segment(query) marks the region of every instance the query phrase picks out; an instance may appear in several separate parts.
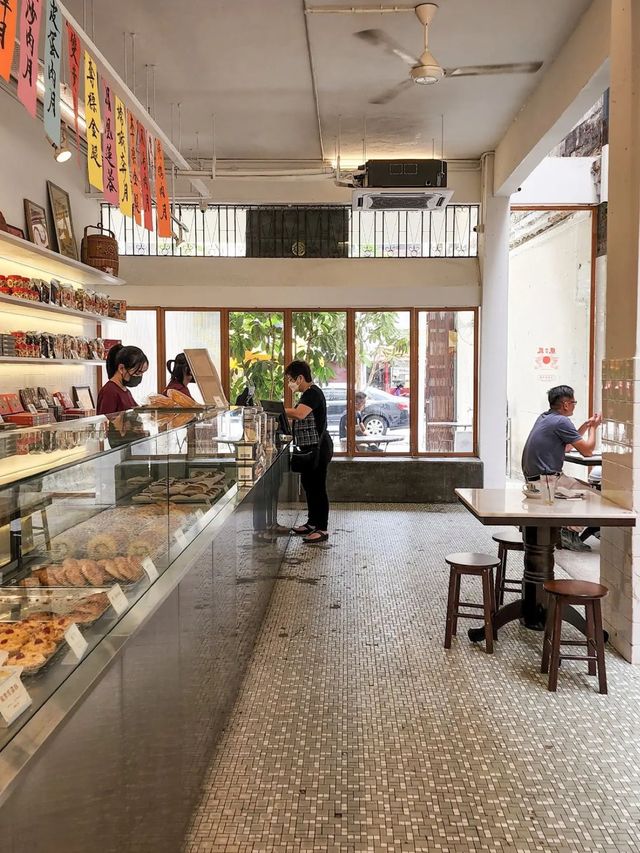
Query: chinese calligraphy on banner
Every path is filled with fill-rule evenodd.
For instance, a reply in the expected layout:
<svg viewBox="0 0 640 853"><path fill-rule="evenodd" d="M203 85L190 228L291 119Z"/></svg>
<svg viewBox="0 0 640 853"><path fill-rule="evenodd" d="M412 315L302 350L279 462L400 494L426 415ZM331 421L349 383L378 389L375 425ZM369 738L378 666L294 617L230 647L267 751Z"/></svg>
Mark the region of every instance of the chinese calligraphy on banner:
<svg viewBox="0 0 640 853"><path fill-rule="evenodd" d="M142 206L141 189L136 137L137 133L137 123L135 117L128 112L129 150L131 169L132 198L133 214L136 224L141 225L141 214Z"/></svg>
<svg viewBox="0 0 640 853"><path fill-rule="evenodd" d="M20 45L17 94L19 98L31 116L35 118L37 94L36 87L38 76L38 44L41 20L41 0L23 0L21 19Z"/></svg>
<svg viewBox="0 0 640 853"><path fill-rule="evenodd" d="M9 80L14 52L17 15L18 0L0 0L0 74L5 80Z"/></svg>
<svg viewBox="0 0 640 853"><path fill-rule="evenodd" d="M125 216L132 216L132 195L129 168L129 161L127 139L127 117L124 105L116 95L114 99L115 110L116 151L118 175L118 201L121 212Z"/></svg>
<svg viewBox="0 0 640 853"><path fill-rule="evenodd" d="M104 186L103 191L105 200L110 204L119 205L118 176L116 161L116 148L114 128L113 103L113 94L110 83L103 77L102 82L102 114L104 126L102 142L103 182Z"/></svg>
<svg viewBox="0 0 640 853"><path fill-rule="evenodd" d="M61 141L60 126L60 72L62 40L61 33L61 17L59 8L56 0L47 0L47 21L44 62L45 68L44 123L46 134L55 146L59 146Z"/></svg>
<svg viewBox="0 0 640 853"><path fill-rule="evenodd" d="M138 156L140 164L140 172L142 188L142 196L144 216L144 228L149 231L153 232L153 225L148 161L147 138L146 131L142 124L138 122Z"/></svg>
<svg viewBox="0 0 640 853"><path fill-rule="evenodd" d="M156 206L157 232L160 237L171 238L172 234L170 205L167 193L164 159L162 145L159 139L155 139L155 164L156 186Z"/></svg>
<svg viewBox="0 0 640 853"><path fill-rule="evenodd" d="M85 112L87 144L87 159L89 183L98 190L103 191L103 179L100 108L99 97L98 76L95 61L85 49L84 56L85 86Z"/></svg>
<svg viewBox="0 0 640 853"><path fill-rule="evenodd" d="M69 72L69 78L71 83L73 107L76 136L76 146L80 151L79 133L78 114L80 62L80 42L78 36L67 21L68 52Z"/></svg>

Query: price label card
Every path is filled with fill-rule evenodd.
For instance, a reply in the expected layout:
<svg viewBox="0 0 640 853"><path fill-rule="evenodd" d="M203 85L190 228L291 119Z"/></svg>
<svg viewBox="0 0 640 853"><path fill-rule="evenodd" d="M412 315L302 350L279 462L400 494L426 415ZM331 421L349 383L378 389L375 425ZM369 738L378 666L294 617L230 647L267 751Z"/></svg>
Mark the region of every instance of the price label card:
<svg viewBox="0 0 640 853"><path fill-rule="evenodd" d="M128 609L128 601L119 584L115 584L107 594L107 596L112 606L118 615L119 615Z"/></svg>
<svg viewBox="0 0 640 853"><path fill-rule="evenodd" d="M174 535L175 541L179 547L183 549L187 547L187 540L185 535L182 530L178 530Z"/></svg>
<svg viewBox="0 0 640 853"><path fill-rule="evenodd" d="M76 624L74 622L66 631L64 636L67 643L78 660L81 660L88 647L88 643L79 630Z"/></svg>
<svg viewBox="0 0 640 853"><path fill-rule="evenodd" d="M142 566L150 581L152 582L157 579L159 575L158 571L153 562L149 557L145 557L142 562Z"/></svg>
<svg viewBox="0 0 640 853"><path fill-rule="evenodd" d="M9 725L31 705L32 700L26 689L20 679L20 674L17 669L9 677L5 678L0 681L0 718L5 725Z"/></svg>

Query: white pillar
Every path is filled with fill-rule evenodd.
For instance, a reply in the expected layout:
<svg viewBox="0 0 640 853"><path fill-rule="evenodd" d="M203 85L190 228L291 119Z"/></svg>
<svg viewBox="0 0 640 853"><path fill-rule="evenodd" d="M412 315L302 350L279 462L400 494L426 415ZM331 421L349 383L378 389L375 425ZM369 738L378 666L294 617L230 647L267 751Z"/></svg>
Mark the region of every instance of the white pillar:
<svg viewBox="0 0 640 853"><path fill-rule="evenodd" d="M500 488L504 486L506 475L506 435L508 324L508 302L510 198L494 196L494 153L483 155L482 180L482 201L481 216L483 229L479 241L479 256L482 286L480 350L479 371L479 451L484 467L484 488Z"/></svg>
<svg viewBox="0 0 640 853"><path fill-rule="evenodd" d="M623 0L612 0L611 17L608 224L605 355L602 367L603 447L603 491L605 496L626 507L638 509L640 505L640 362L638 307L639 303L640 205L640 4ZM604 620L612 642L625 658L637 664L640 660L640 529L603 529L601 541L601 580L610 590L604 604Z"/></svg>

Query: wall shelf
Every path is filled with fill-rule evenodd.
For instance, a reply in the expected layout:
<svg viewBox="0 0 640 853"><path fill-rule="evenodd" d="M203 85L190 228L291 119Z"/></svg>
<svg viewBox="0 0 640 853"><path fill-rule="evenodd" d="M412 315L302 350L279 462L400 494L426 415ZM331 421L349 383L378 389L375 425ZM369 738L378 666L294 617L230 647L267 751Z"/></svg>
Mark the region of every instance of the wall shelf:
<svg viewBox="0 0 640 853"><path fill-rule="evenodd" d="M124 280L100 271L79 261L64 257L58 253L46 248L40 247L26 240L0 230L0 259L26 267L33 271L31 277L53 278L59 278L62 283L69 282L84 286L98 287L103 286L120 286L125 284Z"/></svg>
<svg viewBox="0 0 640 853"><path fill-rule="evenodd" d="M94 314L76 309L68 308L52 304L32 301L23 299L6 294L0 293L0 303L4 303L46 312L72 316L98 323L102 323L107 322L126 325L126 320L119 320L104 316Z"/></svg>
<svg viewBox="0 0 640 853"><path fill-rule="evenodd" d="M29 364L38 366L51 364L60 365L83 366L104 367L106 361L98 360L41 358L5 356L0 356L0 363L6 363Z"/></svg>

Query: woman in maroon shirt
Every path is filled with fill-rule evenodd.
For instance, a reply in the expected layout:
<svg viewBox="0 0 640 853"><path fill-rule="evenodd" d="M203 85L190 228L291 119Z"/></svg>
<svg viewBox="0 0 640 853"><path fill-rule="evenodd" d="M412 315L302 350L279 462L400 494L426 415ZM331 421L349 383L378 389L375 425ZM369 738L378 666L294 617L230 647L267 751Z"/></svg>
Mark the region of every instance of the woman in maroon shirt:
<svg viewBox="0 0 640 853"><path fill-rule="evenodd" d="M165 394L170 389L176 390L193 399L193 396L188 389L188 384L193 381L188 362L184 353L179 353L174 360L167 361L166 366L171 378L163 393Z"/></svg>
<svg viewBox="0 0 640 853"><path fill-rule="evenodd" d="M115 413L134 408L138 405L132 395L129 389L138 386L142 381L143 375L148 369L148 359L142 350L135 346L124 346L118 344L111 348L107 356L106 365L108 380L100 390L98 396L96 409L98 415Z"/></svg>

